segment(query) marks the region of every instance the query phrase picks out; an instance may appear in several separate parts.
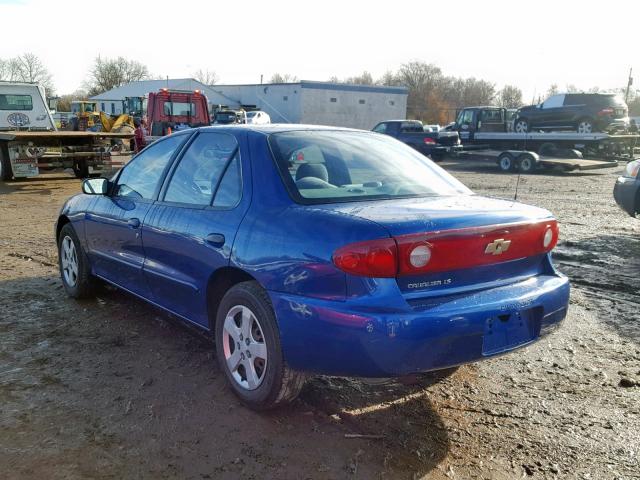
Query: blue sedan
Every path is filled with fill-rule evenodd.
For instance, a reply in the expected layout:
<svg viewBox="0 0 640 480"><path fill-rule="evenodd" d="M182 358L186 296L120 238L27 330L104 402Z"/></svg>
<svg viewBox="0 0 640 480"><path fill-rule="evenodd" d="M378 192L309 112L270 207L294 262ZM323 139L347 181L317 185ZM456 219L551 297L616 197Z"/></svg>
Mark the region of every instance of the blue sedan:
<svg viewBox="0 0 640 480"><path fill-rule="evenodd" d="M88 179L83 184L82 191L64 204L56 225L60 272L66 292L73 298L90 297L98 279L108 282L214 334L217 358L231 388L247 406L256 409L272 408L296 398L308 374L372 377L390 377L447 368L497 355L527 345L555 329L567 314L569 281L554 268L550 253L558 241L558 223L548 211L515 202L478 196L427 158L395 139L371 132L313 126L269 125L205 127L172 134L148 146L111 179Z"/></svg>

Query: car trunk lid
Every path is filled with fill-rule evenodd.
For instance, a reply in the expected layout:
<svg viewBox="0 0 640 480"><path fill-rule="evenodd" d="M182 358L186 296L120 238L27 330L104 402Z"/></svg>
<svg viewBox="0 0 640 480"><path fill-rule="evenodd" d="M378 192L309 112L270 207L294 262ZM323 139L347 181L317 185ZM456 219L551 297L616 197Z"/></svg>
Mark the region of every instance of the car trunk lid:
<svg viewBox="0 0 640 480"><path fill-rule="evenodd" d="M435 296L509 283L539 274L544 270L546 253L557 242L557 225L548 211L514 202L468 195L464 196L389 200L330 205L325 207L347 214L367 219L383 226L395 243L397 262L396 280L401 291L409 297ZM419 255L429 256L424 268L414 268L411 258L413 253L418 265L425 259ZM544 237L548 229L552 229L552 243L543 246ZM414 251L419 245L424 247Z"/></svg>

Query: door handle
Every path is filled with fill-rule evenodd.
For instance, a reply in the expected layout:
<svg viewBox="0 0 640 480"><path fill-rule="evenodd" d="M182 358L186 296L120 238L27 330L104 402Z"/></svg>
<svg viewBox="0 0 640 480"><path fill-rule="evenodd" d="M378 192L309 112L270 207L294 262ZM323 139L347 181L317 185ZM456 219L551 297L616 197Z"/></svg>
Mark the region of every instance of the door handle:
<svg viewBox="0 0 640 480"><path fill-rule="evenodd" d="M206 243L218 248L224 246L225 240L224 234L212 233L208 235L205 238Z"/></svg>
<svg viewBox="0 0 640 480"><path fill-rule="evenodd" d="M132 228L136 229L140 227L140 220L137 218L130 218L127 222L128 226Z"/></svg>

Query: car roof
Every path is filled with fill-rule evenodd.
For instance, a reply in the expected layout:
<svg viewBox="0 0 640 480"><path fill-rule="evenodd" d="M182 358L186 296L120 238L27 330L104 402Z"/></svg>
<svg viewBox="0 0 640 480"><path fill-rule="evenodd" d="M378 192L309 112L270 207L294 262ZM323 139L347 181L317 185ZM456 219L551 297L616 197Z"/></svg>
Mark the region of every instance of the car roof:
<svg viewBox="0 0 640 480"><path fill-rule="evenodd" d="M321 125L295 124L275 124L244 124L222 125L216 125L196 128L197 130L204 131L214 131L223 129L230 130L242 130L249 131L266 135L285 132L296 131L315 131L319 130L330 131L347 131L370 132L366 130L361 130L349 128Z"/></svg>

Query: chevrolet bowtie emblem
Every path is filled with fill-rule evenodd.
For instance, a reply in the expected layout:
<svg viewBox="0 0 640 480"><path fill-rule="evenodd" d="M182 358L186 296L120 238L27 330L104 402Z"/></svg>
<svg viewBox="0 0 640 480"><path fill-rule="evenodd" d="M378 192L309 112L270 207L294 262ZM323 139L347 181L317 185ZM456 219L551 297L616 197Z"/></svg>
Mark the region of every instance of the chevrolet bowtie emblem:
<svg viewBox="0 0 640 480"><path fill-rule="evenodd" d="M485 249L485 254L499 255L507 251L511 244L511 240L497 239L487 245Z"/></svg>

